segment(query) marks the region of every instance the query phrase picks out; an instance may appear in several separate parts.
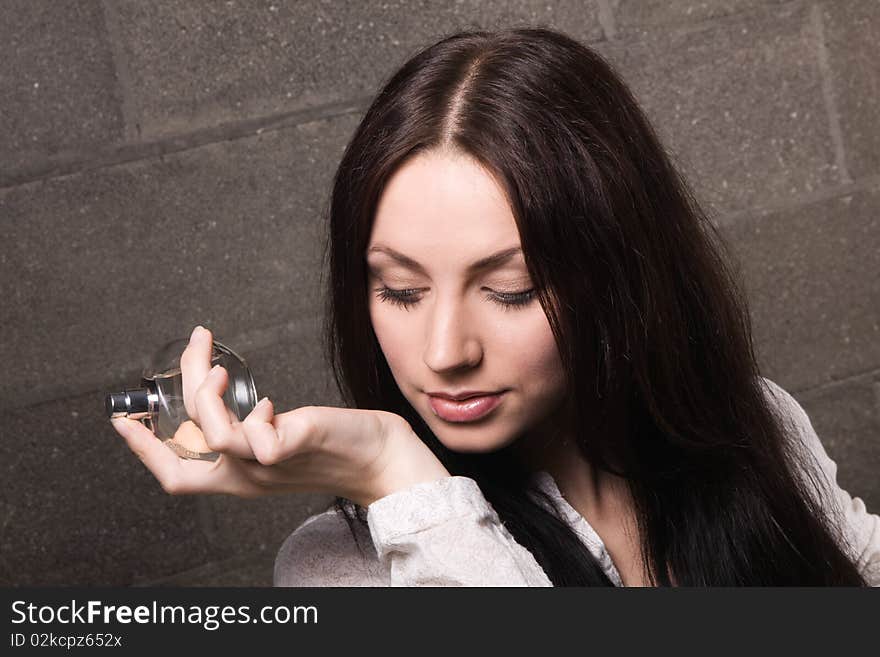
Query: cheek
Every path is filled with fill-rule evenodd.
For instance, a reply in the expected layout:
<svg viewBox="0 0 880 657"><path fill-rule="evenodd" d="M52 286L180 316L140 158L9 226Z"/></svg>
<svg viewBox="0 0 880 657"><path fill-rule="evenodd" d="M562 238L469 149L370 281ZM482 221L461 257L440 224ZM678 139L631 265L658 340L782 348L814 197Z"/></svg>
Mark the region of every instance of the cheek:
<svg viewBox="0 0 880 657"><path fill-rule="evenodd" d="M406 341L409 335L411 340L412 331L391 312L384 308L378 300L370 303L370 317L373 329L388 364L395 376L406 363L409 356L413 353L412 346Z"/></svg>
<svg viewBox="0 0 880 657"><path fill-rule="evenodd" d="M533 378L537 381L545 381L548 377L560 375L562 366L558 351L550 325L542 311L539 310L518 324L509 324L499 333L506 336L504 342L505 359L516 367L525 377Z"/></svg>
<svg viewBox="0 0 880 657"><path fill-rule="evenodd" d="M542 330L533 333L521 343L518 353L510 355L515 359L515 366L518 372L518 377L522 382L524 394L532 401L534 411L539 412L549 405L553 405L564 392L566 385L566 380L559 352L551 330L546 321Z"/></svg>

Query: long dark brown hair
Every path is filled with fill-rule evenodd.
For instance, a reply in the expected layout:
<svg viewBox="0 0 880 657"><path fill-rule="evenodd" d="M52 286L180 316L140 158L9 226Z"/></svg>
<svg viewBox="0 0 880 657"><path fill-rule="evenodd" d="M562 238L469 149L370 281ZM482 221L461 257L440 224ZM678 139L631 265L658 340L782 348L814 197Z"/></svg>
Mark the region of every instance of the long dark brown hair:
<svg viewBox="0 0 880 657"><path fill-rule="evenodd" d="M589 463L624 478L632 494L648 581L658 585L865 585L819 500L815 467L799 454L761 386L745 299L725 259L727 247L669 159L634 97L608 63L591 49L555 30L520 28L493 32L471 31L451 35L417 53L385 83L355 130L336 172L329 208L329 274L325 334L327 353L343 399L350 407L390 411L403 417L452 474L473 477L514 538L531 552L555 586L612 584L590 552L557 514L528 495L528 469L506 448L487 454L451 452L437 438L400 392L371 328L365 255L379 197L392 174L415 153L443 147L469 155L491 172L504 187L515 218L527 267L553 332L566 375L569 395L558 425L566 427ZM350 524L365 521L364 508L338 496L335 503Z"/></svg>

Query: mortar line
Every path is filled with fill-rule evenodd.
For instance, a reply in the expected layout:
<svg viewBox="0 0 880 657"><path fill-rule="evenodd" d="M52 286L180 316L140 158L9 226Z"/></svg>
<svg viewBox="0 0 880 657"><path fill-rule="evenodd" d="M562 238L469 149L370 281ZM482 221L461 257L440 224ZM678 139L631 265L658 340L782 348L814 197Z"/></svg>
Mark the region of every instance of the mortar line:
<svg viewBox="0 0 880 657"><path fill-rule="evenodd" d="M152 158L223 142L227 142L294 127L312 122L365 111L369 99L365 97L271 115L236 121L197 129L188 133L168 135L152 140L114 145L88 153L67 152L16 171L0 171L0 190L59 177Z"/></svg>
<svg viewBox="0 0 880 657"><path fill-rule="evenodd" d="M225 335L221 336L221 341L227 344L244 356L288 342L294 342L317 332L323 340L321 315L314 315L282 324L260 328L251 329L231 336ZM39 405L76 397L107 392L108 388L126 379L137 381L143 366L133 361L128 364L114 370L112 374L82 381L80 387L70 382L54 387L48 387L36 392L32 398L26 398L20 403L2 408L2 412L13 413Z"/></svg>
<svg viewBox="0 0 880 657"><path fill-rule="evenodd" d="M721 28L731 21L742 21L745 17L794 10L805 5L806 0L781 0L776 3L752 6L727 13L690 21L665 23L644 26L640 29L628 28L621 33L616 24L616 19L611 15L612 24L615 34L615 41L625 42L630 45L638 45L661 39L667 40ZM602 4L611 0L597 0L600 6L599 23L605 19L602 13Z"/></svg>
<svg viewBox="0 0 880 657"><path fill-rule="evenodd" d="M810 9L810 19L816 39L818 63L819 65L822 94L829 123L829 130L834 151L835 162L841 182L846 183L852 182L846 162L845 149L839 111L837 105L833 88L832 72L828 50L825 42L824 25L820 6L815 2Z"/></svg>
<svg viewBox="0 0 880 657"><path fill-rule="evenodd" d="M598 20L603 30L606 39L609 40L613 39L617 36L617 32L613 9L609 0L596 0L598 8Z"/></svg>
<svg viewBox="0 0 880 657"><path fill-rule="evenodd" d="M718 214L712 217L713 223L717 226L728 226L743 218L749 219L764 214L774 214L780 212L800 209L810 205L823 202L858 192L871 190L880 187L880 173L860 179L821 188L809 193L803 194L796 198L775 203L768 203L757 205L744 209Z"/></svg>
<svg viewBox="0 0 880 657"><path fill-rule="evenodd" d="M120 21L118 13L113 3L103 0L100 4L111 50L118 87L121 96L124 140L129 142L141 139L141 132L139 120L139 107L136 103L134 93L128 58L125 53L124 42L121 35Z"/></svg>
<svg viewBox="0 0 880 657"><path fill-rule="evenodd" d="M858 372L850 373L841 378L824 382L804 388L793 388L788 391L794 394L799 394L809 398L829 390L833 390L852 383L860 379L865 379L869 377L880 375L880 368L875 366L869 369ZM875 391L875 396L880 395L880 381L873 383ZM878 404L880 404L880 398L878 398Z"/></svg>

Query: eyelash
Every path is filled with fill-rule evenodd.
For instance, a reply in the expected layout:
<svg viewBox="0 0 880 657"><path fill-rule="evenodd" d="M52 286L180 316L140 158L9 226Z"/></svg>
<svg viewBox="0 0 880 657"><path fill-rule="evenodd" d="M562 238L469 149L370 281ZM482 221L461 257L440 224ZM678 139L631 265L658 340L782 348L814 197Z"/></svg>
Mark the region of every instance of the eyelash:
<svg viewBox="0 0 880 657"><path fill-rule="evenodd" d="M536 290L533 289L518 293L494 293L487 296L487 300L492 301L500 306L505 310L510 310L522 307L528 304L534 298ZM408 310L412 306L418 303L420 299L412 300L411 297L418 291L413 289L397 290L385 287L377 289L377 297L383 302L387 301L395 305L401 306Z"/></svg>

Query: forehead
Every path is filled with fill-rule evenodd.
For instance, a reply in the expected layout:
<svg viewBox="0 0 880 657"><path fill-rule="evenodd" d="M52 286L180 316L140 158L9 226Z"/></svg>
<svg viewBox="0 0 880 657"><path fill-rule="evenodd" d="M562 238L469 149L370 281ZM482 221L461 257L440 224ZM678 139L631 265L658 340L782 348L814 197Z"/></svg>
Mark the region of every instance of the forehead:
<svg viewBox="0 0 880 657"><path fill-rule="evenodd" d="M419 154L402 165L389 180L377 206L370 243L381 241L400 249L414 251L431 245L440 246L454 245L456 249L472 246L481 251L498 247L502 241L504 246L519 245L519 238L517 228L504 191L489 172L473 159L465 155L433 152Z"/></svg>

